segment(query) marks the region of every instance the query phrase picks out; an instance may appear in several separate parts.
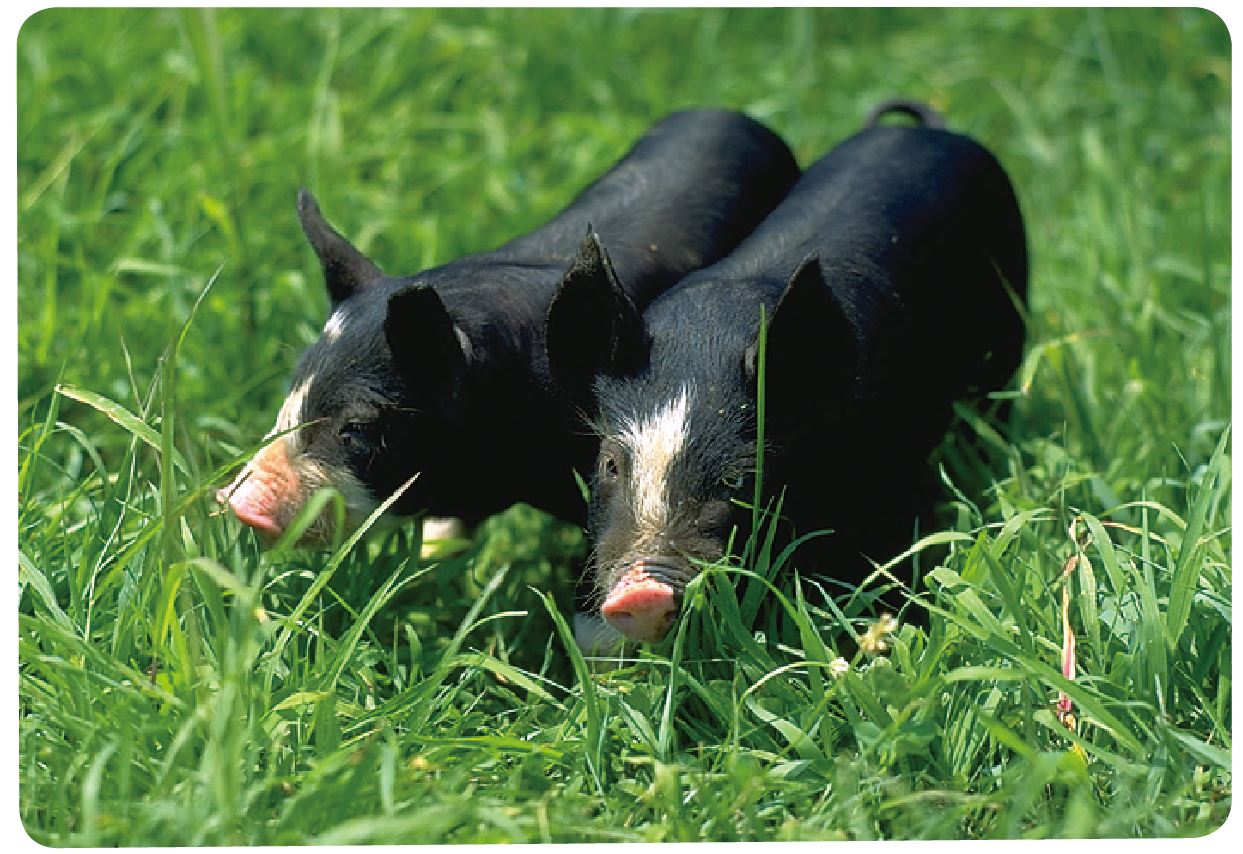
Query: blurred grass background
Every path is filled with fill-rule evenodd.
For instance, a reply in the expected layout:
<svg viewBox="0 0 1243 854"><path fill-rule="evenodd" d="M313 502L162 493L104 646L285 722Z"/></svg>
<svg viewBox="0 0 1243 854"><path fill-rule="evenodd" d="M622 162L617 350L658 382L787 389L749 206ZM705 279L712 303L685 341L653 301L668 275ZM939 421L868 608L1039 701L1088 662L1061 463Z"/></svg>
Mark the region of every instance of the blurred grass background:
<svg viewBox="0 0 1243 854"><path fill-rule="evenodd" d="M1212 13L1193 9L45 10L27 20L17 39L20 814L29 834L46 845L1188 835L1214 829L1230 809L1230 52L1228 31ZM579 533L519 507L489 522L462 556L430 565L412 558L414 528L374 540L347 555L265 554L209 501L223 474L269 429L297 352L316 337L328 307L317 265L295 222L294 192L305 183L337 226L390 273L407 273L497 244L543 221L617 158L659 116L687 105L735 106L770 124L807 164L858 127L869 106L895 94L924 99L996 152L1018 186L1033 255L1029 349L1009 425L973 420L939 450L946 534L915 590L936 607L922 624L903 624L884 655L854 654L850 673L833 680L827 667L868 625L864 611L794 615L794 639L749 624L712 631L729 605L715 574L690 606L683 639L605 674L587 675L556 629L583 546ZM1057 691L1062 563L1079 551L1087 559L1072 578L1082 680L1070 686L1082 718L1078 754L1049 710ZM1094 540L1078 548L1066 531L1076 517Z"/></svg>

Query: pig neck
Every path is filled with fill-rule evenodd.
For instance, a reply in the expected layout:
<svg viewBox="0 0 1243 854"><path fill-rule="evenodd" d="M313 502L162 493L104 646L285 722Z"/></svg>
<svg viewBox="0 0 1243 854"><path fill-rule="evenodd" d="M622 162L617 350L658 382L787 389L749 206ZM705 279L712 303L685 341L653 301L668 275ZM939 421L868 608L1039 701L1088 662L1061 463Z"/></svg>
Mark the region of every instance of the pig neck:
<svg viewBox="0 0 1243 854"><path fill-rule="evenodd" d="M431 508L434 512L477 521L520 501L568 521L582 522L586 509L571 470L585 467L594 451L572 437L573 423L569 409L555 397L542 341L546 308L569 263L546 259L515 260L492 257L473 259L467 274L432 283L450 315L470 342L471 348L454 418L458 447L462 448L461 475L443 496L443 505Z"/></svg>

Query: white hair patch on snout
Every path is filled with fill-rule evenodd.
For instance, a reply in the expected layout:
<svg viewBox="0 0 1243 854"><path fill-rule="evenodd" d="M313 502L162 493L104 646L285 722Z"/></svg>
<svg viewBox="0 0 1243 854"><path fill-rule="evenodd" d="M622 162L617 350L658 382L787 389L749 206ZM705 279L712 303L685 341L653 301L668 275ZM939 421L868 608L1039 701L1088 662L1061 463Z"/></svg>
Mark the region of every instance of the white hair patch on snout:
<svg viewBox="0 0 1243 854"><path fill-rule="evenodd" d="M628 420L623 429L621 441L630 452L634 517L640 529L646 533L657 534L667 526L670 518L668 480L673 461L686 444L688 427L687 422L690 392L684 385L677 396L663 404L648 416L638 420Z"/></svg>

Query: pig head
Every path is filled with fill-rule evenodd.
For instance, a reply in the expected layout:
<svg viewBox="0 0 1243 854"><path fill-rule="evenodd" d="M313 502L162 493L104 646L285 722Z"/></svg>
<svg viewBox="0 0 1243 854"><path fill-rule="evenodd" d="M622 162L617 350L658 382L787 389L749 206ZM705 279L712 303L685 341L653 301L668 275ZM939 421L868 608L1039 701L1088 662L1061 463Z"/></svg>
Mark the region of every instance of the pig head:
<svg viewBox="0 0 1243 854"><path fill-rule="evenodd" d="M703 565L726 557L732 540L749 535L757 457L758 333L762 307L768 317L766 399L769 425L802 423L798 430L777 430L788 439L805 432L831 442L825 431L848 421L852 394L855 337L843 310L823 282L818 260L811 256L786 279L686 282L658 301L644 318L605 274L565 281L549 309L547 346L553 375L586 413L601 442L590 484L587 531L593 543L593 604L611 627L633 641L660 640L679 610L684 589ZM816 376L816 402L800 402L797 377ZM779 471L785 443L769 443L764 465Z"/></svg>
<svg viewBox="0 0 1243 854"><path fill-rule="evenodd" d="M300 222L323 267L332 310L319 339L302 356L294 372L290 392L263 447L217 498L268 541L280 537L316 490L330 486L344 497L347 526L356 526L403 483L410 472L436 468L430 460L414 458L436 448L453 429L449 418L473 347L465 330L449 316L437 293L429 286L389 277L326 223L313 197L303 189L297 198ZM332 515L328 512L313 520L302 541L325 543L332 533ZM418 491L412 488L396 507L418 500Z"/></svg>

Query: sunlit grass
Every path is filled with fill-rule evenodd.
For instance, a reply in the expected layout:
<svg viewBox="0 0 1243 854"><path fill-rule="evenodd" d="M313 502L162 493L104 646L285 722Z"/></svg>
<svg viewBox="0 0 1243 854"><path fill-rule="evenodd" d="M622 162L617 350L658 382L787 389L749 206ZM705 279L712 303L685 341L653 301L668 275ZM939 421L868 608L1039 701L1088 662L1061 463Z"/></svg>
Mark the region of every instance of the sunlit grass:
<svg viewBox="0 0 1243 854"><path fill-rule="evenodd" d="M21 819L34 839L52 845L121 845L1184 836L1211 832L1231 808L1229 53L1224 27L1197 10L320 10L65 10L38 13L18 37L18 491ZM912 546L918 578L892 580L883 564L868 588L824 602L784 557L753 543L748 568L711 567L691 586L683 616L665 644L606 660L583 659L568 635L572 578L586 551L581 534L520 506L486 522L463 552L423 560L417 524L323 552L264 551L211 498L269 429L297 352L319 333L327 298L292 211L297 186L311 186L340 228L391 272L408 272L501 242L555 212L665 111L695 103L736 105L771 123L806 163L853 130L872 103L897 93L925 98L996 151L1019 187L1033 255L1029 348L1002 417L968 407L932 462L945 491L938 526ZM875 592L907 582L910 602L882 625ZM1064 586L1076 643L1076 679L1062 676ZM1074 731L1055 714L1060 693L1073 704Z"/></svg>

